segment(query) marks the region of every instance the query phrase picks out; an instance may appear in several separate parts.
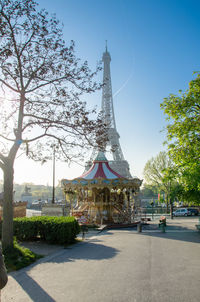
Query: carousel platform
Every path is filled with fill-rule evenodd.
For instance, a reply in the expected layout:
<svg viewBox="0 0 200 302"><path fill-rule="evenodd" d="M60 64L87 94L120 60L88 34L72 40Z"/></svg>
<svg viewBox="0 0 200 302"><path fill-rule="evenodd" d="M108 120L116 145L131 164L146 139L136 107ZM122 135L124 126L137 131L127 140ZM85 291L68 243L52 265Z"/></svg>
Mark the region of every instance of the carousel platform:
<svg viewBox="0 0 200 302"><path fill-rule="evenodd" d="M149 228L148 227L148 226L151 227L151 223L149 222L152 220L145 220L141 219L132 223L116 223L105 225L100 226L100 227L96 229L100 231L100 232L104 230L113 229L133 228L137 228L138 224L141 224L143 229L143 227Z"/></svg>
<svg viewBox="0 0 200 302"><path fill-rule="evenodd" d="M129 223L126 224L122 223L118 223L106 225L104 227L102 230L111 229L115 229L128 228L137 227L137 225L139 222L138 220L137 222Z"/></svg>

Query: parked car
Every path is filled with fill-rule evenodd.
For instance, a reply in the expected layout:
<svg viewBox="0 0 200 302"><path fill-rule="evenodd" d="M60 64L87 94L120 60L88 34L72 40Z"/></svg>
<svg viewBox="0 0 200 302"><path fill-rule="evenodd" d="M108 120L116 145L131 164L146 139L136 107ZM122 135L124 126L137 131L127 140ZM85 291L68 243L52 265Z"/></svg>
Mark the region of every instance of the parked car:
<svg viewBox="0 0 200 302"><path fill-rule="evenodd" d="M180 208L182 209L179 209L174 212L173 213L174 216L190 216L191 214L191 213L188 209L184 208Z"/></svg>
<svg viewBox="0 0 200 302"><path fill-rule="evenodd" d="M199 213L198 209L192 208L188 208L188 212L189 211L191 216L198 216L199 214Z"/></svg>
<svg viewBox="0 0 200 302"><path fill-rule="evenodd" d="M36 200L32 202L32 205L39 205L40 202L37 200Z"/></svg>

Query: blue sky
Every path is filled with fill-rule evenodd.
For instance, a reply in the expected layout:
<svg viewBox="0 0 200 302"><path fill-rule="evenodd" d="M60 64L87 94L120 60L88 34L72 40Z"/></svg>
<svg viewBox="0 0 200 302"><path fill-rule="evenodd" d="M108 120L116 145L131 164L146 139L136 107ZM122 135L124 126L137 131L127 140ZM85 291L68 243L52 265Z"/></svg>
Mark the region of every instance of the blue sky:
<svg viewBox="0 0 200 302"><path fill-rule="evenodd" d="M105 0L98 1L94 0L38 0L39 8L45 8L51 13L56 13L57 18L64 24L64 38L67 43L71 40L75 40L77 57L88 61L91 68L95 68L97 62L101 59L105 46L105 40L108 40L108 50L111 55L111 70L113 94L120 90L114 97L114 105L117 127L123 152L130 165L132 175L143 178L142 172L145 164L152 156L156 156L163 149L164 133L160 131L165 127L165 119L159 104L171 93L177 94L180 89L184 90L188 88L188 82L192 79L194 71L200 70L200 1L190 0ZM19 183L26 181L31 181L36 183L51 184L51 163L41 166L21 159L16 160L15 171L15 181ZM68 168L65 164L57 163L56 179L78 177L82 172L82 168L78 166ZM100 108L101 102L101 93L98 92L87 98ZM26 172L21 174L22 165ZM102 72L98 78L102 80ZM27 172L31 170L32 174ZM37 176L39 172L41 177Z"/></svg>

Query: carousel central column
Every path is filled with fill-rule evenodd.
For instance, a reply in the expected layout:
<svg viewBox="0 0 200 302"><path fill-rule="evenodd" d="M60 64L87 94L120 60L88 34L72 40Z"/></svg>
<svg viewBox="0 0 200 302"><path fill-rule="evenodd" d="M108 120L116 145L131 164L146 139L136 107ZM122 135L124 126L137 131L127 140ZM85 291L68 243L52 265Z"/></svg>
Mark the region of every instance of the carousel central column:
<svg viewBox="0 0 200 302"><path fill-rule="evenodd" d="M130 192L128 188L126 193L127 197L127 201L128 213L128 222L131 223L131 212L130 197Z"/></svg>

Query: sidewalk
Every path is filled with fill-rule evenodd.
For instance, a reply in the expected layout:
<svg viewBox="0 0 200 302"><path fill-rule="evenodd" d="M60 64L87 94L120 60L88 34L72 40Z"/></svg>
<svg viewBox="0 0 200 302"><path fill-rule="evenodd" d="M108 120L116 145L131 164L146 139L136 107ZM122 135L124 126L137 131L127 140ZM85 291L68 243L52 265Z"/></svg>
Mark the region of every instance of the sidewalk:
<svg viewBox="0 0 200 302"><path fill-rule="evenodd" d="M175 217L172 219L168 217L167 218L166 223L167 225L165 229L166 232L173 232L178 231L176 232L191 231L197 231L195 226L198 222L199 221L199 217L197 216L195 217ZM158 226L159 224L159 219L156 219L151 221L145 226L144 224L143 229L144 230L160 230Z"/></svg>
<svg viewBox="0 0 200 302"><path fill-rule="evenodd" d="M167 302L180 302L199 301L199 268L200 262L199 253L200 233L193 228L199 218L177 218L172 221L168 219L168 226L165 234L158 230L145 230L141 233L137 233L137 229L131 228L106 230L101 232L91 230L86 236L85 241L66 247L37 243L42 253L46 250L47 255L31 265L18 271L9 274L9 282L2 291L2 302L74 302L80 300L84 302L119 302L156 302L160 301ZM157 221L152 221L150 226L157 225ZM33 249L34 244L30 247Z"/></svg>
<svg viewBox="0 0 200 302"><path fill-rule="evenodd" d="M35 253L41 255L46 256L51 255L61 250L66 248L65 246L61 245L54 244L50 244L40 241L33 241L31 242L22 242L21 245L29 249ZM88 229L90 230L85 234L85 239L88 239L92 237L97 235L100 232L97 230L92 230ZM77 237L77 239L81 241L82 239L82 233L79 233Z"/></svg>
<svg viewBox="0 0 200 302"><path fill-rule="evenodd" d="M165 229L165 232L189 232L193 231L197 232L195 225L198 223L198 217L192 218L193 217L188 217L184 218L180 217L181 218L175 218L172 220L169 218L167 218L167 225ZM28 248L35 253L40 255L47 256L55 253L65 248L64 246L60 245L47 244L47 243L39 241L35 241L37 242L23 242L22 245ZM159 221L159 219L155 219L157 220L149 221L148 224L142 226L142 232L161 232L160 228L158 227ZM101 231L101 229L89 229L85 234L85 240L89 239L98 235ZM82 233L80 232L77 237L78 240L82 241ZM135 232L137 232L137 227L133 228L130 228ZM103 230L103 232L107 232L107 230ZM118 230L123 230L123 228L122 228Z"/></svg>

